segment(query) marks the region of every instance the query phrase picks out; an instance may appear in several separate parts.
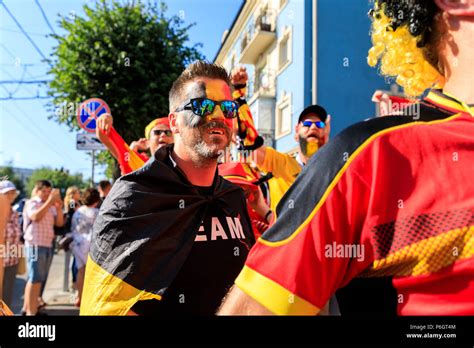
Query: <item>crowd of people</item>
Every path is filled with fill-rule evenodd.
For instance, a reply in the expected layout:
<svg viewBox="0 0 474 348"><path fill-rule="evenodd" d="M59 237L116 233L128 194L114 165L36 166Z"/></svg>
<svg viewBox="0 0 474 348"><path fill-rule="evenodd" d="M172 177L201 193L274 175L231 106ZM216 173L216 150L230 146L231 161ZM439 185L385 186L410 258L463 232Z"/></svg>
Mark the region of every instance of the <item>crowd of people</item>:
<svg viewBox="0 0 474 348"><path fill-rule="evenodd" d="M375 118L353 125L329 141L331 117L322 105L309 105L299 113L295 126L296 156L281 153L262 142L245 98L248 77L245 68L239 67L230 72L216 64L204 61L191 63L174 82L169 93L169 113L148 123L143 137L128 145L114 129L112 115L104 114L97 121L97 135L120 165L122 176L112 184L101 183L98 190L90 188L80 194L77 188L68 189L63 205L59 193L48 181L37 182L31 199L25 205L23 227L28 270L24 309L27 315L37 314L51 261L55 227L70 221L70 247L74 255L74 277L78 293L77 304L82 315L151 315L163 317L223 314L343 315L474 315L474 222L473 188L470 181L474 150L474 89L469 77L474 57L472 46L474 3L443 0L402 2L377 0L371 13L373 46L367 60L372 67L380 63L382 72L395 77L412 103L419 105L417 116L410 110ZM17 260L5 260L3 297L8 303ZM13 213L8 213L5 226L7 241L19 244L20 229ZM1 191L7 203L15 200L15 188L2 182ZM221 155L231 146L238 147L238 159Z"/></svg>
<svg viewBox="0 0 474 348"><path fill-rule="evenodd" d="M26 201L20 212L12 206L19 194L13 182L4 179L0 183L0 198L2 202L2 213L6 222L2 253L6 250L3 260L3 284L1 288L3 304L7 308L11 306L14 300L19 301L22 293L14 292L16 276L26 273L26 283L23 295L22 315L45 315L42 311L46 305L43 296L52 261L53 255L61 248L72 251L73 261L71 265L73 286L78 293L75 305L79 306L84 274L84 264L89 250L93 224L98 213L97 207L103 200L110 189L111 184L106 180L100 182L97 189L89 188L82 190L75 186L68 187L62 201L59 189L53 188L53 184L47 180L40 180L36 182L31 194L31 198Z"/></svg>

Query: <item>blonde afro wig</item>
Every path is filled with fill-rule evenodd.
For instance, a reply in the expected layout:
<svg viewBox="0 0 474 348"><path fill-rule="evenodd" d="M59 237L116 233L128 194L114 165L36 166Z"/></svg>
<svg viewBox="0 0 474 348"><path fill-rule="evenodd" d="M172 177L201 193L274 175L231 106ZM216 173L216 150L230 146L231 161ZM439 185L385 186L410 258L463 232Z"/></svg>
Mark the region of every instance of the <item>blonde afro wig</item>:
<svg viewBox="0 0 474 348"><path fill-rule="evenodd" d="M369 14L373 20L371 33L373 46L368 53L368 64L374 68L380 62L379 68L382 75L395 78L397 84L403 87L406 95L410 97L420 96L426 89L434 87L442 87L444 80L443 76L437 68L437 59L433 47L429 42L433 34L434 19L438 10L433 0L376 0L374 8Z"/></svg>

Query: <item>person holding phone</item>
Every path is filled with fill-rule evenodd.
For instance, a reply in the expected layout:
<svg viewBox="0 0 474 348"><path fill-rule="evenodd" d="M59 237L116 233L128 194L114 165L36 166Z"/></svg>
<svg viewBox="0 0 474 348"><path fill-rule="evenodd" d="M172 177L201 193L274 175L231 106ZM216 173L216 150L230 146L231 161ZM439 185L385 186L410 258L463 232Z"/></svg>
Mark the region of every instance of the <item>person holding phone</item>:
<svg viewBox="0 0 474 348"><path fill-rule="evenodd" d="M26 315L37 315L39 305L38 298L40 295L42 284L46 282L53 255L52 242L55 236L54 231L54 226L59 227L63 225L64 221L62 209L62 203L59 189L53 189L52 184L46 180L40 180L35 183L34 196L25 205L23 226L25 243L25 247L28 270L27 281L24 298L25 302L24 306Z"/></svg>

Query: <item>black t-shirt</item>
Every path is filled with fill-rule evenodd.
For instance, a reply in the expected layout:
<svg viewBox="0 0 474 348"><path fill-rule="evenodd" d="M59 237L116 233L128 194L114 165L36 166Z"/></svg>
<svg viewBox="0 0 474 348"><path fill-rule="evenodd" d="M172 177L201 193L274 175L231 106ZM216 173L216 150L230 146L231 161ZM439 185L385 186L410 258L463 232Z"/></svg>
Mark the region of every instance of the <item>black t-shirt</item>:
<svg viewBox="0 0 474 348"><path fill-rule="evenodd" d="M216 203L212 203L203 218L202 222L190 253L174 280L168 288L160 301L156 300L139 301L132 307L132 311L139 315L167 317L176 316L199 316L214 315L226 294L234 282L244 265L253 239L251 227L247 218L242 218L234 216L228 216ZM210 195L212 188L197 187L202 195Z"/></svg>

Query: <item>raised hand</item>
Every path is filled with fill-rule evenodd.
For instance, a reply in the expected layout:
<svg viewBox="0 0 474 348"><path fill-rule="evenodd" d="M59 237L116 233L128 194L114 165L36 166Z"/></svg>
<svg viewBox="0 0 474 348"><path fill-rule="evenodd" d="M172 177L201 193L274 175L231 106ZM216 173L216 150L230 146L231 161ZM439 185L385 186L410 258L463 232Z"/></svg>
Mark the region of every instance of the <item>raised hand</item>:
<svg viewBox="0 0 474 348"><path fill-rule="evenodd" d="M149 143L148 139L144 138L140 138L139 140L135 141L134 141L130 144L130 148L135 151L147 151L149 148Z"/></svg>
<svg viewBox="0 0 474 348"><path fill-rule="evenodd" d="M107 135L109 134L110 130L113 125L113 118L110 114L106 113L104 114L103 114L96 120L97 124L97 127Z"/></svg>
<svg viewBox="0 0 474 348"><path fill-rule="evenodd" d="M246 84L248 80L248 74L245 67L243 66L239 66L241 67L236 67L232 70L231 75L231 81L232 85L235 85Z"/></svg>

